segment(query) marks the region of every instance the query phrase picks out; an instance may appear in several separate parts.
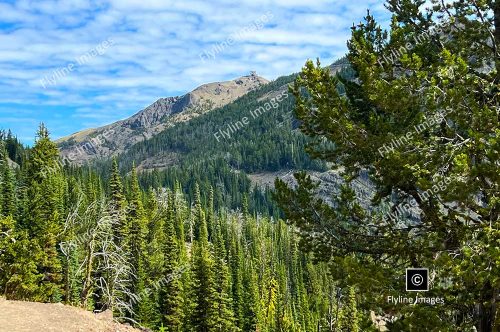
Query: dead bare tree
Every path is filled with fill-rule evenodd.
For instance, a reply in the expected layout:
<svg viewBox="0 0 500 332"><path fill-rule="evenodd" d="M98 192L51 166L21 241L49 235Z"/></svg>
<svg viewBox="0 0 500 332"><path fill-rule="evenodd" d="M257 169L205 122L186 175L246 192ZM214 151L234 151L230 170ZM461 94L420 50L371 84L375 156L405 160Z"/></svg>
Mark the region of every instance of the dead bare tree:
<svg viewBox="0 0 500 332"><path fill-rule="evenodd" d="M69 240L60 242L61 251L68 261L77 255L78 267L75 271L68 272L68 279L82 280L79 303L83 307L88 308L89 299L93 296L98 297L98 311L110 309L119 315L132 310L129 299L137 296L130 291L130 285L135 273L129 263L126 251L114 240L114 228L119 227L120 219L116 217L106 200L95 201L82 208L81 200L69 214L64 225L64 232ZM68 296L70 290L67 290Z"/></svg>

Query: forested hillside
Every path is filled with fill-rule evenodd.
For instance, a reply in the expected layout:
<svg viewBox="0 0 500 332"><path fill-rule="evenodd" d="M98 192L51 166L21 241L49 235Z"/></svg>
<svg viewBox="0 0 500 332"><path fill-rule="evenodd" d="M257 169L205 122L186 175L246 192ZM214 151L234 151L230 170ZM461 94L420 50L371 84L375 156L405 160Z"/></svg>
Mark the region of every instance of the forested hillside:
<svg viewBox="0 0 500 332"><path fill-rule="evenodd" d="M223 107L209 112L190 121L178 124L145 141L138 143L119 156L125 167L130 167L133 160L146 169L151 168L147 161L160 157L171 156L162 164L155 164L156 168L174 165L191 165L203 160L224 159L226 163L236 170L242 170L248 173L262 171L274 171L282 169L297 169L326 170L324 163L310 158L304 148L308 140L298 129L298 124L293 114L295 98L287 89L298 75L294 74L279 78L243 96ZM333 73L338 73L347 79L352 79L353 73L344 57L331 66ZM344 88L339 84L339 91ZM248 121L242 121L246 117Z"/></svg>
<svg viewBox="0 0 500 332"><path fill-rule="evenodd" d="M311 159L305 150L309 139L297 129L299 124L293 115L294 97L287 89L297 76L295 74L279 78L239 98L232 103L166 129L150 139L135 144L125 152L117 156L122 170L126 172L136 163L139 175L139 182L143 188L163 186L172 186L176 179L186 184L186 193L191 198L193 193L192 189L195 182L205 191L213 186L215 193L215 204L217 208L221 207L235 209L241 206L244 194L248 195L249 210L275 216L280 216L279 210L271 196L270 188L256 186L250 182L247 173L272 172L283 170L292 170L327 171L326 163ZM346 58L342 58L331 65L331 71L349 79L354 76ZM101 159L94 162L94 167L105 177L109 177L110 159ZM343 84L338 85L339 92L343 93ZM244 117L248 120L243 124Z"/></svg>

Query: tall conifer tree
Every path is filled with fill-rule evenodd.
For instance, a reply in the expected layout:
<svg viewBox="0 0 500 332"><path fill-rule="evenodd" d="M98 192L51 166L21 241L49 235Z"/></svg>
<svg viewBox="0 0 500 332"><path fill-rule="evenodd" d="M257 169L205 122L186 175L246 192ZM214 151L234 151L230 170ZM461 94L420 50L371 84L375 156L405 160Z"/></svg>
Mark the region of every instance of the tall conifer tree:
<svg viewBox="0 0 500 332"><path fill-rule="evenodd" d="M0 194L1 198L0 200L1 204L0 212L5 216L15 216L16 212L16 206L15 181L14 173L12 170L8 162L7 150L6 152L5 148L2 153L2 164L0 169L2 170L1 182L2 182Z"/></svg>
<svg viewBox="0 0 500 332"><path fill-rule="evenodd" d="M192 313L191 322L195 331L200 332L204 332L213 331L215 320L215 313L213 309L213 305L215 289L214 272L214 261L209 248L208 235L204 212L203 212L200 199L200 192L197 183L195 189L195 204L194 208L195 222L196 229L200 231L193 244L192 255L192 294L194 305Z"/></svg>
<svg viewBox="0 0 500 332"><path fill-rule="evenodd" d="M56 144L51 141L46 127L42 123L37 133L37 138L29 157L27 168L28 197L27 202L28 206L24 224L36 253L32 253L38 272L42 276L38 281L36 294L33 294L34 299L45 301L56 301L60 299L61 293L61 282L62 278L60 258L57 249L57 237L60 232L62 223L64 182L58 162L58 150Z"/></svg>
<svg viewBox="0 0 500 332"><path fill-rule="evenodd" d="M110 194L110 211L111 217L116 220L115 224L119 225L115 231L115 243L118 244L123 240L126 234L127 230L127 220L125 216L126 201L123 190L123 185L119 170L117 159L113 157L111 172L111 177L109 182Z"/></svg>
<svg viewBox="0 0 500 332"><path fill-rule="evenodd" d="M130 264L134 272L135 276L132 277L131 290L135 295L143 295L145 290L146 273L145 254L145 239L147 234L145 212L143 207L141 190L139 184L135 164L132 169L130 183L130 198L127 211L127 225L125 237L125 247L129 254L130 260ZM134 309L139 320L146 324L150 322L152 312L152 303L148 296L141 296L139 303L134 303Z"/></svg>
<svg viewBox="0 0 500 332"><path fill-rule="evenodd" d="M183 324L183 308L182 287L179 274L182 267L179 265L180 257L180 244L178 243L177 236L175 229L176 217L174 192L169 192L164 229L165 239L163 248L164 258L164 270L163 275L164 285L160 292L160 310L163 317L162 320L168 331L179 332Z"/></svg>
<svg viewBox="0 0 500 332"><path fill-rule="evenodd" d="M221 226L220 221L215 223L214 232L214 258L215 262L214 266L215 284L215 289L213 303L215 315L214 331L236 331L235 316L233 309L233 304L231 296L231 279L228 264L226 260L227 256L221 230ZM238 256L233 259L237 260Z"/></svg>

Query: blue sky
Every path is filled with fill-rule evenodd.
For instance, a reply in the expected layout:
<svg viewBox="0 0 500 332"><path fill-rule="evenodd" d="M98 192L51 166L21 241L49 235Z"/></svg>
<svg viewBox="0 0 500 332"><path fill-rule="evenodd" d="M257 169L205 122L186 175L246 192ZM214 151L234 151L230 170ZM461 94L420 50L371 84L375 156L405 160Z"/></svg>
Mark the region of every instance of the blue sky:
<svg viewBox="0 0 500 332"><path fill-rule="evenodd" d="M252 69L268 80L299 71L305 60L319 57L325 65L344 55L352 24L361 21L368 7L380 21L389 18L382 1L370 0L214 0L208 1L182 0L115 0L105 1L83 0L37 1L0 1L0 129L11 129L24 143L31 144L38 124L43 121L47 124L53 138L59 138L85 128L99 126L130 116L159 98L183 94L204 83L232 79L248 74Z"/></svg>

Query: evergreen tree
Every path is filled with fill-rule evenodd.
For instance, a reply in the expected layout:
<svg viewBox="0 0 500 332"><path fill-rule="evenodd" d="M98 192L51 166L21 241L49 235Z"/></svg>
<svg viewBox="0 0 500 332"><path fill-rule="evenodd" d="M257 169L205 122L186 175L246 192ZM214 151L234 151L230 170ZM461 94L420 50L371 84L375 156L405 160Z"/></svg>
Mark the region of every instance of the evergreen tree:
<svg viewBox="0 0 500 332"><path fill-rule="evenodd" d="M251 257L249 257L244 261L248 261L246 265L244 270L242 284L243 282L243 292L242 303L244 304L242 307L242 321L240 326L242 331L257 331L258 322L259 300L258 280Z"/></svg>
<svg viewBox="0 0 500 332"><path fill-rule="evenodd" d="M180 278L176 275L179 271L180 247L175 229L176 218L175 211L175 201L174 199L175 193L171 192L168 196L168 204L166 212L166 220L164 226L164 230L165 238L163 250L164 256L164 268L163 277L165 282L160 292L160 310L163 317L162 321L166 327L167 331L180 332L183 325L183 309L182 286Z"/></svg>
<svg viewBox="0 0 500 332"><path fill-rule="evenodd" d="M3 288L6 298L10 300L21 300L47 302L47 297L40 285L43 280L43 274L39 272L39 266L36 264L44 259L45 254L37 243L29 239L27 232L21 231L17 236L16 240L13 244L12 251L12 258L5 257L8 265L6 272L6 282Z"/></svg>
<svg viewBox="0 0 500 332"><path fill-rule="evenodd" d="M130 199L128 203L127 216L127 225L125 237L125 247L129 254L130 260L130 264L135 275L132 277L131 292L136 295L145 294L146 272L145 241L147 233L145 214L142 201L142 193L138 181L135 164L132 169L130 183ZM147 326L151 322L153 306L149 297L143 295L138 303L133 302L133 308L136 309L137 318Z"/></svg>
<svg viewBox="0 0 500 332"><path fill-rule="evenodd" d="M215 219L214 212L214 192L212 187L210 185L207 212L207 225L208 237L209 241L213 241L213 236L215 224L214 217Z"/></svg>
<svg viewBox="0 0 500 332"><path fill-rule="evenodd" d="M341 331L350 332L360 332L359 323L359 316L357 308L356 295L354 287L349 287L347 302L343 307L340 317L341 317L340 322L340 327Z"/></svg>
<svg viewBox="0 0 500 332"><path fill-rule="evenodd" d="M228 231L229 253L228 260L231 276L232 285L231 290L232 288L233 310L237 325L241 328L243 317L242 318L244 304L243 301L243 278L242 257L240 239L238 235L238 226L234 220L230 224L225 226Z"/></svg>
<svg viewBox="0 0 500 332"><path fill-rule="evenodd" d="M89 169L86 179L85 187L83 191L87 202L89 204L98 200L98 192L99 190L98 185L96 179L96 175Z"/></svg>
<svg viewBox="0 0 500 332"><path fill-rule="evenodd" d="M166 263L165 258L164 248L166 237L164 230L165 226L165 221L164 208L159 203L154 191L150 188L147 193L146 203L144 209L146 215L147 225L146 229L147 234L144 240L146 245L145 246L144 264L145 276L144 285L145 291L143 296L141 296L141 301L147 301L148 307L143 314L142 322L149 327L155 327L160 325L162 318L161 309L159 306L161 300L160 296L160 286L164 280L164 267Z"/></svg>
<svg viewBox="0 0 500 332"><path fill-rule="evenodd" d="M35 290L32 295L33 299L45 301L56 301L60 299L61 293L61 283L62 279L60 258L57 249L57 238L60 233L62 223L63 205L64 182L58 162L58 150L56 145L50 140L48 131L42 123L37 133L37 138L27 163L27 180L28 185L26 214L22 226L26 231L32 245L32 250L30 254L38 272L43 278L38 279L36 287L23 285L18 286ZM33 276L28 280L36 280Z"/></svg>
<svg viewBox="0 0 500 332"><path fill-rule="evenodd" d="M310 325L301 310L307 304L301 295L301 265L297 253L290 254L292 238L287 235L290 229L281 222L264 216L251 217L245 207L243 215L230 211L241 205L255 207L245 193L251 188L235 173L226 178L215 170L226 166L215 163L205 172L208 178L227 182L208 192L205 209L198 185L191 186L192 174L187 172L181 176L182 182L172 175L168 182L171 189L143 192L139 185L139 176L133 167L124 189L116 160L106 164L105 168L69 165L61 166L55 146L50 140L46 128L41 126L35 147L26 150L27 158L17 158L20 169L5 176L5 160L0 167L0 197L4 197L4 178L10 178L17 200L13 200L15 214L0 218L0 290L7 298L37 301L62 301L92 310L112 309L114 316L127 322L136 321L150 329L162 328L167 331L289 331L308 330ZM323 301L322 293L311 291L309 304ZM196 233L186 237L184 229L191 218ZM326 269L310 265L309 275ZM331 283L326 279L318 281L318 290ZM200 179L203 188L210 188L211 181ZM325 312L320 309L314 311L314 317L323 317ZM156 172L154 181L163 182L162 173ZM14 157L20 148L16 147L9 154ZM188 196L184 196L181 184L186 184L186 191ZM190 208L188 200L194 201ZM233 188L226 193L224 188Z"/></svg>
<svg viewBox="0 0 500 332"><path fill-rule="evenodd" d="M117 220L117 224L122 226L115 230L115 243L118 244L123 240L127 232L127 220L125 216L126 201L123 190L123 185L119 171L118 164L116 158L113 158L111 172L111 177L109 181L110 197L110 207L111 217Z"/></svg>
<svg viewBox="0 0 500 332"><path fill-rule="evenodd" d="M191 241L196 240L200 241L200 231L201 232L200 228L204 223L206 226L206 220L205 213L203 210L201 199L201 195L198 183L196 182L194 192L194 204L193 208L192 213L193 218L190 233ZM205 240L201 239L202 240L208 242L208 227L207 230L207 239Z"/></svg>
<svg viewBox="0 0 500 332"><path fill-rule="evenodd" d="M192 255L192 294L194 305L191 318L191 323L195 331L200 332L208 332L213 330L216 319L214 309L215 288L214 271L214 261L209 248L208 235L204 213L201 206L199 187L196 184L195 191L195 223L196 227L199 231L197 238L193 244Z"/></svg>
<svg viewBox="0 0 500 332"><path fill-rule="evenodd" d="M392 15L390 29L386 32L369 13L364 21L352 29L348 58L356 77L351 80L332 74L330 69L308 60L292 89L295 99L295 113L301 124L299 129L311 138L308 151L312 157L331 163L345 180L333 202L328 202L317 195L318 184L303 172L296 174L293 188L282 181L276 182L277 198L289 221L300 229L304 248L313 251L318 259L336 262L335 278L341 280L345 275L344 270L350 270L349 282L362 288L363 301L382 310L394 310L400 319L394 329L403 330L418 325L420 329L453 330L470 328L467 317L472 317L477 331L493 331L498 325L498 278L500 274L498 236L500 206L499 195L500 172L498 160L500 145L498 141L500 64L500 1L434 1L432 6L423 6L424 2L391 0L386 4ZM428 267L435 274L434 295L446 298L446 304L422 309L412 305L403 314L397 306L389 309L382 295L394 289L405 289L400 279L385 276L404 273L404 267ZM371 189L365 196L359 188L360 183ZM345 95L339 94L338 85L344 86ZM381 265L379 257L388 257Z"/></svg>
<svg viewBox="0 0 500 332"><path fill-rule="evenodd" d="M180 184L178 181L174 185L172 200L174 208L175 221L174 224L178 242L180 247L180 257L183 262L187 262L187 255L185 243L186 242L184 222L188 219L188 210L186 206L186 201L184 200Z"/></svg>
<svg viewBox="0 0 500 332"><path fill-rule="evenodd" d="M175 180L172 199L174 210L174 224L179 253L179 268L183 271L179 277L181 288L182 315L184 318L182 325L182 331L190 331L193 329L193 325L190 318L191 318L195 306L195 302L192 296L192 292L191 285L193 285L193 281L192 268L188 269L192 261L189 256L194 252L190 251L188 254L188 248L192 248L192 243L187 243L185 232L185 221L190 220L189 216L190 210L186 201L183 195L180 182L176 181Z"/></svg>
<svg viewBox="0 0 500 332"><path fill-rule="evenodd" d="M14 252L17 234L15 234L15 221L12 216L2 217L0 215L0 294L5 294L6 292L5 286L9 278L14 261L15 252Z"/></svg>
<svg viewBox="0 0 500 332"><path fill-rule="evenodd" d="M215 316L215 320L213 323L213 331L237 331L234 316L232 299L230 293L231 289L229 269L226 259L227 256L221 230L220 222L215 224L214 235L214 256L215 262L214 266L215 284L215 289L213 303ZM234 260L236 260L240 257L235 257Z"/></svg>
<svg viewBox="0 0 500 332"><path fill-rule="evenodd" d="M245 193L243 196L242 203L242 213L244 218L247 218L249 214L248 197L249 196Z"/></svg>
<svg viewBox="0 0 500 332"><path fill-rule="evenodd" d="M0 214L3 214L5 216L16 216L16 207L15 180L14 174L8 162L7 156L7 152L5 149L2 154L2 164L0 168L2 171L1 181L2 183L0 195L1 197L0 201L1 205Z"/></svg>

